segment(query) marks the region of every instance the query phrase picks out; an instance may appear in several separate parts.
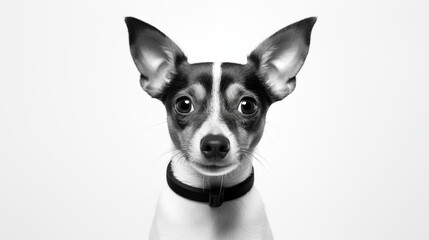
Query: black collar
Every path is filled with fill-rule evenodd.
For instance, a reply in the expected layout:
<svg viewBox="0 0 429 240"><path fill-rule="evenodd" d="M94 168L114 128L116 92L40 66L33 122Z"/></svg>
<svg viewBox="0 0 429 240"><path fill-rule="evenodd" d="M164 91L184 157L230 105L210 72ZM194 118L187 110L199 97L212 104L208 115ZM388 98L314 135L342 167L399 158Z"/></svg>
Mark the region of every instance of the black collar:
<svg viewBox="0 0 429 240"><path fill-rule="evenodd" d="M177 194L187 199L199 202L208 203L210 207L220 207L224 201L228 201L236 199L244 195L249 192L253 185L254 181L254 171L253 166L250 176L242 182L236 185L231 187L221 188L217 188L203 189L190 186L185 184L181 182L174 176L172 171L171 162L170 162L167 168L167 182L170 188Z"/></svg>

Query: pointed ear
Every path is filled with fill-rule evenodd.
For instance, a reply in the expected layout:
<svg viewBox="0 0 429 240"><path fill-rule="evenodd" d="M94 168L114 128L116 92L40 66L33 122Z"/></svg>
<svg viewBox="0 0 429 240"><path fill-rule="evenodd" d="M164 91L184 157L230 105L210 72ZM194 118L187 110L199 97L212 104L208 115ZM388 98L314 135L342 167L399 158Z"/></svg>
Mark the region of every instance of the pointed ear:
<svg viewBox="0 0 429 240"><path fill-rule="evenodd" d="M292 92L295 88L296 82L295 76L299 71L305 61L309 48L311 32L314 25L317 19L316 17L311 17L292 24L280 30L261 43L248 57L248 64L256 65L258 73L263 79L270 92L273 101L277 101L282 99Z"/></svg>
<svg viewBox="0 0 429 240"><path fill-rule="evenodd" d="M163 95L165 87L171 79L172 75L176 72L176 68L178 65L187 61L186 57L177 45L164 34L154 27L133 17L126 17L125 21L128 28L131 54L136 65L141 75L140 83L143 89L151 96L155 98L161 99Z"/></svg>

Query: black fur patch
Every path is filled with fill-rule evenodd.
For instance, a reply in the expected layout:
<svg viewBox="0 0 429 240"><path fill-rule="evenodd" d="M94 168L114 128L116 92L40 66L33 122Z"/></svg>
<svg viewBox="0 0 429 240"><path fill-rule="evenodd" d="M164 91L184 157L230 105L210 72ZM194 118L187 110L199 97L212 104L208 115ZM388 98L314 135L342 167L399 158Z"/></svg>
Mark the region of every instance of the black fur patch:
<svg viewBox="0 0 429 240"><path fill-rule="evenodd" d="M250 71L252 70L248 65L244 65L232 63L222 63L222 72L220 88L222 99L227 99L226 93L227 87L234 83L239 83L256 97L256 101L259 107L257 113L250 115L244 115L238 112L238 107L242 98L247 95L239 96L244 93L238 93L236 99L229 105L226 100L224 106L222 113L223 119L232 132L237 131L238 127L242 127L247 131L253 132L260 128L260 126L264 119L269 106L271 104L271 100L267 92L267 90L261 79L256 75L256 71Z"/></svg>
<svg viewBox="0 0 429 240"><path fill-rule="evenodd" d="M212 63L199 63L197 64L183 64L177 68L176 75L175 73L166 88L163 100L163 102L167 110L168 115L172 118L176 128L183 130L189 126L192 125L194 129L198 129L202 125L208 114L206 110L208 106L212 87ZM199 84L203 86L207 95L201 102L195 102L198 100L193 98L194 111L188 114L180 114L175 109L175 100L179 97L178 93L187 88L195 84ZM192 93L188 92L191 97Z"/></svg>

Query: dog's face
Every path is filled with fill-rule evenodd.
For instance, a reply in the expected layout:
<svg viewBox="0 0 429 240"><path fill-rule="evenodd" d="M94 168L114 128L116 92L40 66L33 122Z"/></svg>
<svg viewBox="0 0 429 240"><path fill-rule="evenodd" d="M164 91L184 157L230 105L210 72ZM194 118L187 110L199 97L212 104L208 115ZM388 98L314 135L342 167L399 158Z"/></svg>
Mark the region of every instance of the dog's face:
<svg viewBox="0 0 429 240"><path fill-rule="evenodd" d="M247 64L223 63L203 63L191 64L187 62L187 58L174 42L157 29L135 18L125 18L128 27L131 51L134 61L141 74L141 84L144 90L153 97L162 101L166 107L169 132L175 147L181 152L183 159L201 174L209 176L218 176L226 174L234 170L244 161L248 161L253 150L261 138L263 133L266 113L270 105L274 102L282 99L293 91L296 83L295 77L305 60L309 47L311 31L316 19L308 18L282 29L263 42L249 55Z"/></svg>
<svg viewBox="0 0 429 240"><path fill-rule="evenodd" d="M258 80L254 70L245 65L226 63L221 64L213 63L204 63L202 64L182 64L172 78L171 83L166 87L163 99L167 111L169 132L176 148L182 151L186 160L190 162L192 166L205 175L213 175L224 174L234 169L249 155L260 139L263 133L265 116L271 101L265 88Z"/></svg>

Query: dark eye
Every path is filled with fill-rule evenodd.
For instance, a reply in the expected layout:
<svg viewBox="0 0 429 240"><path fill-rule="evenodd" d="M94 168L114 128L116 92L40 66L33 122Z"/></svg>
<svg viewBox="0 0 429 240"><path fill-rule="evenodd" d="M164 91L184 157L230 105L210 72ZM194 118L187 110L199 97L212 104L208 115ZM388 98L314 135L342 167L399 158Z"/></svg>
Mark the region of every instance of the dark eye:
<svg viewBox="0 0 429 240"><path fill-rule="evenodd" d="M188 97L181 97L176 100L175 109L180 113L184 113L184 114L192 112L194 109L191 99Z"/></svg>
<svg viewBox="0 0 429 240"><path fill-rule="evenodd" d="M245 115L249 115L255 113L257 109L256 101L252 98L248 97L244 97L241 101L239 105L238 110L239 112Z"/></svg>

